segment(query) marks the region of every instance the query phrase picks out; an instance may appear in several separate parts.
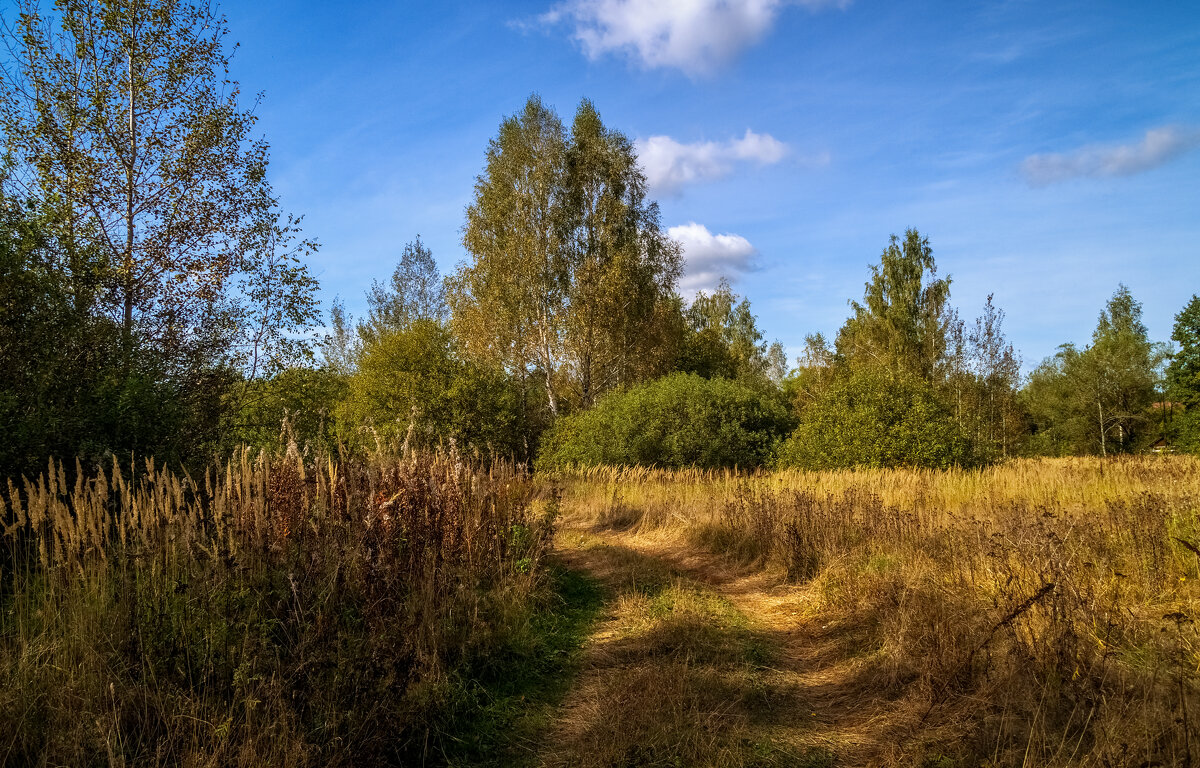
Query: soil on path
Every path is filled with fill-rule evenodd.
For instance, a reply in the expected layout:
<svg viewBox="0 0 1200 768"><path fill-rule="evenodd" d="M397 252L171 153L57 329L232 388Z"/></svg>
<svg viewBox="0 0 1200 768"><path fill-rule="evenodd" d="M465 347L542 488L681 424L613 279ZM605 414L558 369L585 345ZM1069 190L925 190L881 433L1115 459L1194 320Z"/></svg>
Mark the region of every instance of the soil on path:
<svg viewBox="0 0 1200 768"><path fill-rule="evenodd" d="M856 627L821 622L809 591L761 569L741 569L724 559L666 535L591 526L568 521L556 538L557 557L568 567L589 573L608 593L605 612L585 645L583 667L552 728L539 762L548 766L852 766L893 762L912 722L904 707L882 695L873 681L876 660Z"/></svg>

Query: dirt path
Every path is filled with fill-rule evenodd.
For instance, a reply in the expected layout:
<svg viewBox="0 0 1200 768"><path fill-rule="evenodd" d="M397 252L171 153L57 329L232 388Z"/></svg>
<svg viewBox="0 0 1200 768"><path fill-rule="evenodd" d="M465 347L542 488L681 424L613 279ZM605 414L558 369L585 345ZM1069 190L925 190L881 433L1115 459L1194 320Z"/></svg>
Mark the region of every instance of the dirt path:
<svg viewBox="0 0 1200 768"><path fill-rule="evenodd" d="M855 627L821 624L809 592L768 573L737 569L726 560L661 535L646 535L567 524L556 537L558 555L568 567L587 572L604 585L609 597L603 618L588 641L579 680L565 700L540 761L547 766L868 766L894 755L901 730L899 707L874 692L872 658Z"/></svg>

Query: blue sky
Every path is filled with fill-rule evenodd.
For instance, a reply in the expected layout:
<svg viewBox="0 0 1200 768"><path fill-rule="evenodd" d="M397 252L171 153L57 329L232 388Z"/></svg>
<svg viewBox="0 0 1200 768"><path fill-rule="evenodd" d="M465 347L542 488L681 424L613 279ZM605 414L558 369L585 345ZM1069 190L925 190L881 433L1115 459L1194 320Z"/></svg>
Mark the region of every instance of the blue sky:
<svg viewBox="0 0 1200 768"><path fill-rule="evenodd" d="M1123 281L1142 302L1152 337L1167 339L1174 315L1200 286L1200 6L1190 2L934 2L730 0L592 0L408 4L392 1L344 3L259 0L222 5L238 49L232 72L247 93L264 91L259 127L272 144L272 178L286 209L305 214L305 230L324 244L313 264L326 301L339 294L356 314L371 280L388 276L405 242L420 234L446 272L466 257L459 240L464 210L498 122L536 91L568 121L581 97L592 98L607 124L637 140L666 225L684 242L690 266L682 288L695 291L724 273L751 301L765 333L797 352L807 332L835 333L889 235L914 226L930 238L941 273L953 276L952 302L973 318L990 292L1007 314L1007 331L1029 368L1065 341L1087 342L1104 302Z"/></svg>

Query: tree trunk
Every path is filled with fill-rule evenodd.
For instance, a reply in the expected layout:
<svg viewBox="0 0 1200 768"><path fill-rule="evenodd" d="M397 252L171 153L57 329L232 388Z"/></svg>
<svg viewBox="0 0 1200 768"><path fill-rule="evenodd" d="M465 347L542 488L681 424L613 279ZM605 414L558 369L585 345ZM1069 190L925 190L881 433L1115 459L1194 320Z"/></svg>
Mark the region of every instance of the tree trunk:
<svg viewBox="0 0 1200 768"><path fill-rule="evenodd" d="M1007 407L1001 411L1001 425L1002 431L1001 435L1002 453L1003 458L1007 459L1007 444L1008 440L1007 427Z"/></svg>
<svg viewBox="0 0 1200 768"><path fill-rule="evenodd" d="M594 336L591 319L589 319L588 328L585 339L585 347L581 362L581 400L583 408L589 408L592 404L593 376L592 378Z"/></svg>
<svg viewBox="0 0 1200 768"><path fill-rule="evenodd" d="M545 384L549 406L552 416L556 418L558 414L557 398L554 391L552 378L553 374L552 358L549 339L549 332L547 328L548 320L548 312L543 308L541 315L541 321L539 331Z"/></svg>
<svg viewBox="0 0 1200 768"><path fill-rule="evenodd" d="M557 402L552 383L552 373L548 368L545 373L545 383L550 411L553 417L557 418L558 412Z"/></svg>
<svg viewBox="0 0 1200 768"><path fill-rule="evenodd" d="M135 87L133 78L132 49L127 52L128 71L129 101L128 127L129 131L129 155L126 167L126 240L122 266L124 298L122 332L123 353L125 365L128 369L132 352L132 335L135 282L134 275L134 182L137 146L135 115Z"/></svg>

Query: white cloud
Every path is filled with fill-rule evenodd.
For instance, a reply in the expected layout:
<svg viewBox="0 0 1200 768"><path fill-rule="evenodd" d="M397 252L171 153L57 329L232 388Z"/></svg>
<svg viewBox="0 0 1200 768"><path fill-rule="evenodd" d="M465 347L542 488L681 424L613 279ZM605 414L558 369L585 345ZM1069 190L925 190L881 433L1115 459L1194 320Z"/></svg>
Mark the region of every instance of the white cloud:
<svg viewBox="0 0 1200 768"><path fill-rule="evenodd" d="M1200 130L1166 126L1147 131L1141 142L1112 145L1088 145L1071 152L1038 154L1027 157L1021 165L1021 171L1030 184L1038 187L1082 177L1101 178L1133 175L1155 168L1200 145Z"/></svg>
<svg viewBox="0 0 1200 768"><path fill-rule="evenodd" d="M589 58L595 59L612 52L624 53L648 68L677 68L691 75L701 75L710 73L762 38L774 24L784 5L799 4L813 9L828 5L845 6L848 0L566 0L541 17L544 24L573 23L573 35Z"/></svg>
<svg viewBox="0 0 1200 768"><path fill-rule="evenodd" d="M668 235L682 245L685 262L684 275L680 282L680 288L683 293L690 296L701 290L711 290L716 287L722 277L734 280L737 276L754 268L753 259L758 253L751 243L742 236L734 234L713 234L703 225L693 222L683 225L672 227L668 230Z"/></svg>
<svg viewBox="0 0 1200 768"><path fill-rule="evenodd" d="M662 193L674 193L687 184L724 177L732 172L734 164L738 162L752 162L762 165L774 164L783 159L789 151L787 145L767 134L757 134L748 129L743 137L722 143L712 142L681 143L668 136L654 136L636 142L636 149L650 188Z"/></svg>

